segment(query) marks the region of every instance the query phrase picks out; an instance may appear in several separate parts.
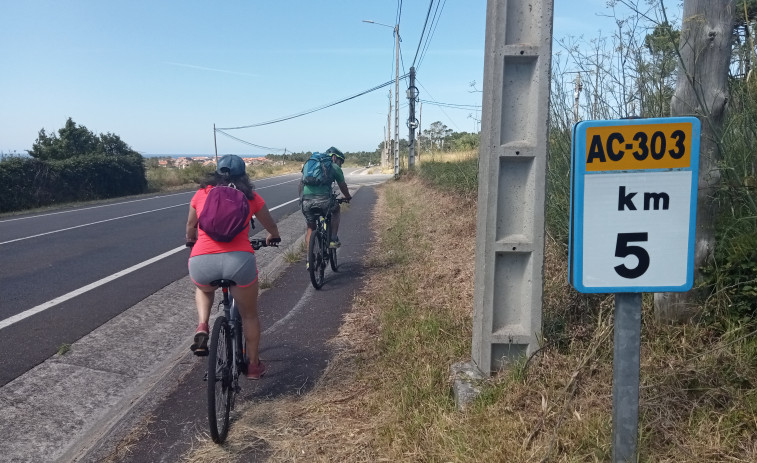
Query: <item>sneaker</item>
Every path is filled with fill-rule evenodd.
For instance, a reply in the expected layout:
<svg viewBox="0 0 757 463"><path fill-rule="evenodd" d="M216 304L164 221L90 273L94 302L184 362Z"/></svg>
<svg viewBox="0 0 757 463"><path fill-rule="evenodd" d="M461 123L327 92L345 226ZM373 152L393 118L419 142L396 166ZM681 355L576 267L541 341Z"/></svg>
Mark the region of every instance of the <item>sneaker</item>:
<svg viewBox="0 0 757 463"><path fill-rule="evenodd" d="M331 248L338 248L342 245L341 244L338 238L335 237L330 243L329 246Z"/></svg>
<svg viewBox="0 0 757 463"><path fill-rule="evenodd" d="M248 364L247 371L246 375L248 379L254 380L258 380L264 373L266 368L263 362L259 361L257 366L253 366L252 363Z"/></svg>
<svg viewBox="0 0 757 463"><path fill-rule="evenodd" d="M207 345L209 337L208 332L209 331L207 323L199 323L194 338L194 343L190 346L190 350L197 356L208 356L208 347Z"/></svg>

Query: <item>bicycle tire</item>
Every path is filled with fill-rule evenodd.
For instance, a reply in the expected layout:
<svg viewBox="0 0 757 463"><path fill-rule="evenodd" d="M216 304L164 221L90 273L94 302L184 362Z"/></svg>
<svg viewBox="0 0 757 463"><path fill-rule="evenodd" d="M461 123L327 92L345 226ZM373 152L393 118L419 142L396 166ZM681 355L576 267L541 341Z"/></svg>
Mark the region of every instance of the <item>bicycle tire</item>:
<svg viewBox="0 0 757 463"><path fill-rule="evenodd" d="M337 248L329 248L329 257L331 268L334 272L338 272L337 252Z"/></svg>
<svg viewBox="0 0 757 463"><path fill-rule="evenodd" d="M231 335L226 317L221 314L215 321L212 331L208 364L207 382L208 402L208 415L210 434L213 441L218 444L223 443L228 433L231 406L234 394L232 372L232 344Z"/></svg>
<svg viewBox="0 0 757 463"><path fill-rule="evenodd" d="M321 229L316 229L311 233L309 246L308 259L308 267L312 284L315 289L319 289L323 286L324 280L324 271L327 264L324 260L323 240L321 236Z"/></svg>

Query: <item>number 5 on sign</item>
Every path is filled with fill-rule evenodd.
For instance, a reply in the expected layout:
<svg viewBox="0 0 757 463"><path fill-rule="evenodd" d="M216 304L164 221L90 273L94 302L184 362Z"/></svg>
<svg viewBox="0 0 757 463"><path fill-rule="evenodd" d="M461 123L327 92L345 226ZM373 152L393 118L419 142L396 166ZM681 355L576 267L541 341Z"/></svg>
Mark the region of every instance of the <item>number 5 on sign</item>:
<svg viewBox="0 0 757 463"><path fill-rule="evenodd" d="M595 121L583 121L574 127L572 154L570 250L569 280L579 292L595 293L687 291L692 288L700 128L699 119L691 117Z"/></svg>

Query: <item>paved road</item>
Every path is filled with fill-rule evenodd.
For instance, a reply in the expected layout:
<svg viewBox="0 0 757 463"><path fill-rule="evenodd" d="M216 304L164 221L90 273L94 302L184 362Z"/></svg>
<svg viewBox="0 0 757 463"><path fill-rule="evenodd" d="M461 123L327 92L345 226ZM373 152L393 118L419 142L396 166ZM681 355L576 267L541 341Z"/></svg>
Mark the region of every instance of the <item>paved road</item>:
<svg viewBox="0 0 757 463"><path fill-rule="evenodd" d="M5 439L0 440L0 453L5 461L85 461L121 431L138 423L140 412L153 410L173 391L187 368L175 367L187 362L186 339L190 339L195 325L191 283L185 278L187 252L174 245L183 238L183 224L190 192L184 197L165 196L152 201L179 201L129 216L126 211L133 203L88 209L98 214L124 207L119 213L98 220L68 220L81 209L31 218L18 217L0 220L0 251L12 258L18 275L3 264L0 282L3 288L21 288L13 303L0 299L0 353L3 359L3 385L0 389L0 430ZM163 258L79 294L76 290L105 278L107 273L138 265L146 258L138 252L145 245L164 254ZM303 229L301 216L288 214L284 205L273 213L280 222L284 241L295 244ZM293 198L297 179L284 177L270 183L256 182L270 206L276 207L275 186L283 188L282 198ZM264 249L258 254L262 273L273 275L285 268L284 251ZM148 218L148 232L130 222L131 217ZM63 355L53 355L62 342L71 343L71 351ZM116 270L110 260L123 257ZM160 232L163 223L176 232ZM46 309L29 315L29 307ZM276 348L285 352L287 343L279 343ZM21 256L26 251L34 252L31 258ZM48 246L44 252L32 248ZM347 179L353 185L358 176ZM271 307L285 306L273 301ZM94 254L86 256L90 245ZM23 238L32 234L41 235L33 238Z"/></svg>
<svg viewBox="0 0 757 463"><path fill-rule="evenodd" d="M182 247L188 203L193 191L89 205L75 208L0 219L0 252L3 264L0 268L0 288L4 289L0 303L0 387L57 353L60 346L73 343L146 297L187 274L185 253ZM296 199L298 175L290 175L257 181L257 188L265 198L277 220L298 210Z"/></svg>

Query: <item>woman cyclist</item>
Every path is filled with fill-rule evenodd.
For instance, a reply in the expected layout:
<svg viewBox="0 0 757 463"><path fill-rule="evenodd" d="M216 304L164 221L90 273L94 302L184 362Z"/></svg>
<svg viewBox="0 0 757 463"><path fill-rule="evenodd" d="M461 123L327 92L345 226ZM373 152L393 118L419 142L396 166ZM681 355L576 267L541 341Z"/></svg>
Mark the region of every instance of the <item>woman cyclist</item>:
<svg viewBox="0 0 757 463"><path fill-rule="evenodd" d="M268 232L267 245L280 240L278 228L262 198L255 192L245 169L244 161L236 155L226 155L219 160L216 171L201 182L200 187L191 200L186 228L186 239L192 250L188 263L190 277L196 286L195 295L199 322L191 349L198 356L208 355L208 322L216 288L209 283L221 279L229 279L237 284L229 289L236 302L241 316L249 361L246 377L258 380L266 368L259 358L260 325L257 308L258 288L258 274L254 252L249 241L249 224L253 214ZM215 241L197 226L208 194L217 185L233 185L247 197L250 211L247 220L247 226L229 242Z"/></svg>

